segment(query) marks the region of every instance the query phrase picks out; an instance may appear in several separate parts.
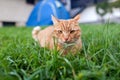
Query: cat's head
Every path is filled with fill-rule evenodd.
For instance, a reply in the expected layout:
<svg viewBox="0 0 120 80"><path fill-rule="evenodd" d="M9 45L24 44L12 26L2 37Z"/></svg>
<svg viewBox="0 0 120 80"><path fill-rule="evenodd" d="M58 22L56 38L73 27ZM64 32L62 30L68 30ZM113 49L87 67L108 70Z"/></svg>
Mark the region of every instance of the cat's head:
<svg viewBox="0 0 120 80"><path fill-rule="evenodd" d="M52 17L53 24L54 28L54 35L58 40L60 43L73 43L77 41L80 37L81 36L81 32L78 21L79 21L80 17L80 15L78 15L72 19L66 20L60 20L56 18L53 16Z"/></svg>

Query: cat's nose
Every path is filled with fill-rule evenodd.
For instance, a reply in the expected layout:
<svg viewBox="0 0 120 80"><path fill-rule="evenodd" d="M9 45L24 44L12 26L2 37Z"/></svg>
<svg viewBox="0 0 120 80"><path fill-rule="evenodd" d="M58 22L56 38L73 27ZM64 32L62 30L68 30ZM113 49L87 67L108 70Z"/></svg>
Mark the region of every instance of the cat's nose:
<svg viewBox="0 0 120 80"><path fill-rule="evenodd" d="M68 38L64 38L66 42L68 39Z"/></svg>

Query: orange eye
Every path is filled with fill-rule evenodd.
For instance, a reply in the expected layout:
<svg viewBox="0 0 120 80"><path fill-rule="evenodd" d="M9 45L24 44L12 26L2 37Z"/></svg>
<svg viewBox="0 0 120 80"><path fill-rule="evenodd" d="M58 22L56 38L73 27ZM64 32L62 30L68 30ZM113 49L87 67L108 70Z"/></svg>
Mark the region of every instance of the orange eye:
<svg viewBox="0 0 120 80"><path fill-rule="evenodd" d="M70 33L74 33L75 31L76 30L71 30Z"/></svg>
<svg viewBox="0 0 120 80"><path fill-rule="evenodd" d="M57 30L59 31L57 32L61 34L63 32L61 30Z"/></svg>

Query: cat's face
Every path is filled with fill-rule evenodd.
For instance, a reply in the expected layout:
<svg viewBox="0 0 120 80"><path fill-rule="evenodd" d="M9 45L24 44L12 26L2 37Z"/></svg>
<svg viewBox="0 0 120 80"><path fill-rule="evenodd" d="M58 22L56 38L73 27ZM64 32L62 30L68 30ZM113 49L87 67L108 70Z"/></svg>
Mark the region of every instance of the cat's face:
<svg viewBox="0 0 120 80"><path fill-rule="evenodd" d="M77 41L80 37L81 36L81 32L78 21L80 17L81 16L76 16L75 18L68 20L59 20L54 17L53 16L54 30L54 35L58 40L60 43L73 43Z"/></svg>

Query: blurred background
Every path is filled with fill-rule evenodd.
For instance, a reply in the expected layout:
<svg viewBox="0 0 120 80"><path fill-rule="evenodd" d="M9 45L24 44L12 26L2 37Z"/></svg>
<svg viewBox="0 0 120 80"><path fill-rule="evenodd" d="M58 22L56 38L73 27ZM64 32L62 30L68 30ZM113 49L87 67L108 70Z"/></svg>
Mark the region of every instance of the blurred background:
<svg viewBox="0 0 120 80"><path fill-rule="evenodd" d="M51 14L60 19L68 19L72 18L78 14L81 14L81 18L79 22L82 23L105 23L108 21L110 21L112 23L120 23L120 0L0 0L0 27L5 26L35 26L39 25L42 26L47 25L51 25L52 23L51 18Z"/></svg>

